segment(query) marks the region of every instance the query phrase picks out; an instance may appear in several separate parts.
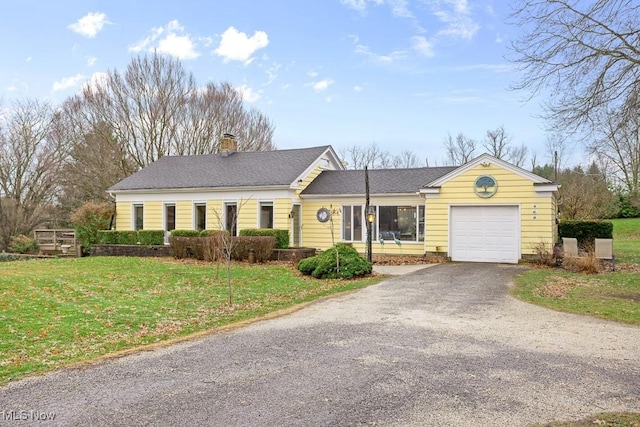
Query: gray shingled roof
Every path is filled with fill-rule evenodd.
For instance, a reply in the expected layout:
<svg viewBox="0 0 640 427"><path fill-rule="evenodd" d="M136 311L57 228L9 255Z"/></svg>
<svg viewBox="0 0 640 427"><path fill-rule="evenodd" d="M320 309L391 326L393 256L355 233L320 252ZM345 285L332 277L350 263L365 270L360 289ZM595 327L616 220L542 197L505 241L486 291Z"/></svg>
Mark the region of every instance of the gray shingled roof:
<svg viewBox="0 0 640 427"><path fill-rule="evenodd" d="M289 185L329 148L329 146L298 149L248 152L236 152L225 157L220 154L181 156L165 156L111 187L108 191L159 189L248 187L255 186L270 186Z"/></svg>
<svg viewBox="0 0 640 427"><path fill-rule="evenodd" d="M456 169L458 167L426 167L424 168L393 169L369 170L370 194L416 193L425 185ZM300 194L305 195L316 195L365 194L365 183L364 170L349 170L337 171L325 170Z"/></svg>

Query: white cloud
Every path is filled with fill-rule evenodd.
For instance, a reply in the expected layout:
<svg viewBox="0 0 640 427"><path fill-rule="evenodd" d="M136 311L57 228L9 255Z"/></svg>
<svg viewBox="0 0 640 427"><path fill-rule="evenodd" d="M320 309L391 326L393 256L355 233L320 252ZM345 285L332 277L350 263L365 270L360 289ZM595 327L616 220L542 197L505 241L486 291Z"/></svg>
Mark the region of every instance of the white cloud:
<svg viewBox="0 0 640 427"><path fill-rule="evenodd" d="M179 36L171 32L167 37L159 41L157 50L161 53L165 53L183 59L196 59L200 54L194 49L194 44L188 35Z"/></svg>
<svg viewBox="0 0 640 427"><path fill-rule="evenodd" d="M96 63L97 59L97 57L93 56L86 56L85 58L87 62L87 65L91 67L92 66Z"/></svg>
<svg viewBox="0 0 640 427"><path fill-rule="evenodd" d="M66 27L73 31L86 37L93 38L101 31L105 24L109 23L108 19L106 14L97 12L95 13L89 13L74 23L69 25Z"/></svg>
<svg viewBox="0 0 640 427"><path fill-rule="evenodd" d="M262 90L255 91L251 88L245 84L234 88L242 94L243 100L249 103L254 103L258 101L262 96Z"/></svg>
<svg viewBox="0 0 640 427"><path fill-rule="evenodd" d="M388 0L388 4L389 4L392 10L393 15L398 17L405 18L414 18L413 13L409 10L408 5L406 0Z"/></svg>
<svg viewBox="0 0 640 427"><path fill-rule="evenodd" d="M363 87L359 85L355 85L353 88L354 91L357 92L361 92L365 89Z"/></svg>
<svg viewBox="0 0 640 427"><path fill-rule="evenodd" d="M447 26L438 32L438 36L467 39L472 39L481 27L474 21L467 0L441 0L434 3L434 15Z"/></svg>
<svg viewBox="0 0 640 427"><path fill-rule="evenodd" d="M58 81L53 83L53 92L68 89L77 86L87 78L79 73L74 76L70 77L65 77Z"/></svg>
<svg viewBox="0 0 640 427"><path fill-rule="evenodd" d="M312 71L314 70L307 72L307 75L313 78L317 77L320 74L316 71Z"/></svg>
<svg viewBox="0 0 640 427"><path fill-rule="evenodd" d="M385 0L340 0L341 3L346 6L353 9L361 12L365 10L367 5L367 3L373 3L377 5L383 4Z"/></svg>
<svg viewBox="0 0 640 427"><path fill-rule="evenodd" d="M255 31L253 36L249 37L246 33L240 32L231 25L222 35L219 46L213 52L222 57L224 62L235 61L239 61L249 65L253 60L252 55L258 50L267 46L269 44L267 33L262 31Z"/></svg>
<svg viewBox="0 0 640 427"><path fill-rule="evenodd" d="M355 52L368 58L374 63L383 64L391 64L406 58L408 52L400 50L392 52L386 55L378 54L372 52L368 46L361 44L356 44Z"/></svg>
<svg viewBox="0 0 640 427"><path fill-rule="evenodd" d="M516 65L505 63L500 64L473 64L455 67L451 68L453 71L464 72L481 70L485 71L489 71L495 73L503 73L512 72L518 69Z"/></svg>
<svg viewBox="0 0 640 427"><path fill-rule="evenodd" d="M133 45L129 46L129 51L134 52L139 52L144 51L151 52L156 51L162 53L171 55L180 59L195 59L201 55L197 50L196 45L191 35L185 33L184 27L176 20L172 20L164 27L155 27L150 30L150 35Z"/></svg>
<svg viewBox="0 0 640 427"><path fill-rule="evenodd" d="M320 92L325 90L329 88L328 87L334 83L334 79L326 78L328 79L321 80L312 84L312 88L317 92Z"/></svg>
<svg viewBox="0 0 640 427"><path fill-rule="evenodd" d="M433 57L435 54L433 48L433 44L424 37L422 36L413 36L412 39L413 49L418 52L422 55L428 57Z"/></svg>

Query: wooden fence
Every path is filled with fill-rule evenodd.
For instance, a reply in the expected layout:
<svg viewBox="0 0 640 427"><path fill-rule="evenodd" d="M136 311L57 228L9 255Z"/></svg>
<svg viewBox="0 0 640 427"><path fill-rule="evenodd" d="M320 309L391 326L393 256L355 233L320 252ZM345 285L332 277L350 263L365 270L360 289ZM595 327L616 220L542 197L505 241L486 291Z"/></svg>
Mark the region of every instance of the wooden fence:
<svg viewBox="0 0 640 427"><path fill-rule="evenodd" d="M66 254L76 254L77 250L77 243L74 229L42 229L34 231L34 238L38 246L39 251L44 253L51 252Z"/></svg>

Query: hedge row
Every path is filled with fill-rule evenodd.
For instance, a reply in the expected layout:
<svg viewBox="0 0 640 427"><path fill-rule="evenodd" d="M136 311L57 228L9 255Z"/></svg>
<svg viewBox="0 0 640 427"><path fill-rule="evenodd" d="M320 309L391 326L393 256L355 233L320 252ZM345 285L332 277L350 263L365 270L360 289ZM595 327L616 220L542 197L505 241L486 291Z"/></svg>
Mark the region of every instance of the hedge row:
<svg viewBox="0 0 640 427"><path fill-rule="evenodd" d="M190 258L212 262L223 260L227 248L231 248L231 258L235 260L248 260L250 249L253 249L257 262L266 262L270 257L275 246L276 240L274 236L246 236L230 237L224 232L218 232L217 234L204 237L185 237L172 235L169 239L170 243L172 256L177 259Z"/></svg>
<svg viewBox="0 0 640 427"><path fill-rule="evenodd" d="M609 221L591 221L569 220L560 221L559 228L559 237L565 237L576 238L580 247L592 246L594 243L596 238L605 238L609 239L613 238L613 224Z"/></svg>
<svg viewBox="0 0 640 427"><path fill-rule="evenodd" d="M97 234L98 244L111 244L134 245L138 244L143 245L163 245L165 233L163 230L134 230L130 231L104 230L99 230Z"/></svg>
<svg viewBox="0 0 640 427"><path fill-rule="evenodd" d="M216 230L176 230L171 230L171 236L180 237L201 237L214 236L220 233L227 233L226 231Z"/></svg>
<svg viewBox="0 0 640 427"><path fill-rule="evenodd" d="M276 241L276 249L287 249L289 246L289 231L281 229L244 229L239 231L240 236L271 236L275 237Z"/></svg>

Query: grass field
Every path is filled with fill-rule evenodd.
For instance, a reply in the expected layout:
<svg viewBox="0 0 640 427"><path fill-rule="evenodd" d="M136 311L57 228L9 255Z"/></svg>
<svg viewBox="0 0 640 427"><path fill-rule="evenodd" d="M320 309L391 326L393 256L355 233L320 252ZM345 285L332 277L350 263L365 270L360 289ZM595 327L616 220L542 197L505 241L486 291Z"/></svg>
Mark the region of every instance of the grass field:
<svg viewBox="0 0 640 427"><path fill-rule="evenodd" d="M90 360L106 354L183 336L240 321L254 318L329 294L365 287L380 280L374 277L351 281L321 280L301 276L291 269L281 265L234 265L232 269L233 305L227 303L227 288L223 265L219 270L212 264L180 262L169 259L111 257L89 257L85 258L18 261L1 263L0 288L0 384L35 373L40 373L77 362Z"/></svg>
<svg viewBox="0 0 640 427"><path fill-rule="evenodd" d="M616 271L590 275L569 272L559 269L532 269L517 278L513 294L523 300L557 310L589 315L632 324L640 325L640 219L620 219L612 221L614 225L614 251L617 261Z"/></svg>
<svg viewBox="0 0 640 427"><path fill-rule="evenodd" d="M617 259L620 262L634 263L640 265L640 218L635 218L631 219L620 219L612 220L614 227L614 252Z"/></svg>

